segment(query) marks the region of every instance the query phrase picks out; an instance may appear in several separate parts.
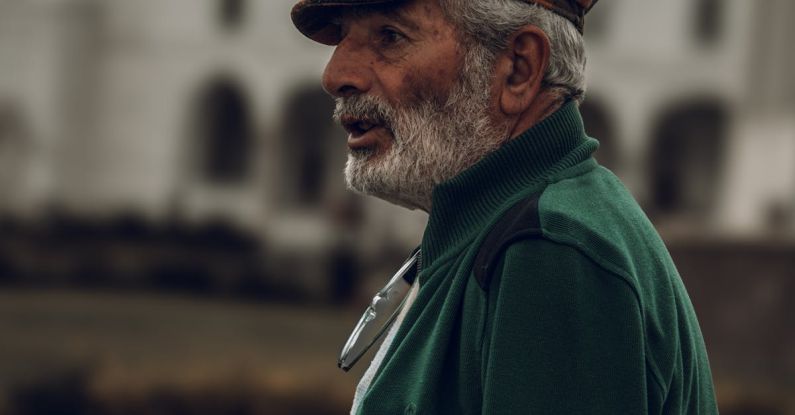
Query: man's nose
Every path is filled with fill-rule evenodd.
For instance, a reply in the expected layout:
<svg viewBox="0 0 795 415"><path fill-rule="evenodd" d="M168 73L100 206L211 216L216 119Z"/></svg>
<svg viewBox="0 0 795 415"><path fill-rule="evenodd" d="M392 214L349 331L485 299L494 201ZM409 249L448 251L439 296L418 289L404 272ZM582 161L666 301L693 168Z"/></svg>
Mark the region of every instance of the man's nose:
<svg viewBox="0 0 795 415"><path fill-rule="evenodd" d="M366 58L359 48L352 42L347 42L344 38L341 43L337 45L330 59L325 68L322 79L323 88L330 94L335 97L346 97L366 93L370 88L372 84L372 74Z"/></svg>

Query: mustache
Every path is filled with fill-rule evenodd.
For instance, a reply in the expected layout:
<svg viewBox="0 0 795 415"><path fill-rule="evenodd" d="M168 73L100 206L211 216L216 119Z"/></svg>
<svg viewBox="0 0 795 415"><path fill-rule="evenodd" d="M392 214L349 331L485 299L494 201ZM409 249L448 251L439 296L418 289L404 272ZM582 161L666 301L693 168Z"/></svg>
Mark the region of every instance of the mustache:
<svg viewBox="0 0 795 415"><path fill-rule="evenodd" d="M333 118L336 122L340 123L345 119L352 119L367 120L372 123L382 125L390 129L393 124L396 110L383 99L370 95L353 95L355 96L336 98L336 103Z"/></svg>

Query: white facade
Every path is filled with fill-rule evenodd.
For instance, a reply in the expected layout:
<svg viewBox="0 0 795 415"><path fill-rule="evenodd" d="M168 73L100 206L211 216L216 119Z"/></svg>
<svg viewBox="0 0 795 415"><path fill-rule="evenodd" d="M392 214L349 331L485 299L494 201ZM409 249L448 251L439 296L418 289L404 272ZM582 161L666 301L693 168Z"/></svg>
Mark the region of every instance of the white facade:
<svg viewBox="0 0 795 415"><path fill-rule="evenodd" d="M659 217L658 225L689 228L699 233L708 230L722 234L761 235L776 225L769 210L777 208L782 216L792 216L795 205L795 126L792 115L795 111L795 82L788 72L795 55L790 44L795 38L795 32L788 23L795 15L795 4L786 0L751 2L740 0L671 0L666 2L614 0L599 3L589 17L597 20L597 33L587 33L589 58L589 97L599 103L614 122L614 136L609 144L616 146L621 158L614 168L643 203L654 211L654 160L660 155L655 143L666 115L679 110L687 114L689 107L712 107L728 116L713 151L719 152L716 177L693 188L714 194L708 212L689 220L688 205L674 213L671 221ZM701 181L699 168L681 174L690 182ZM699 13L699 6L713 13L706 21ZM697 150L698 144L692 141L681 155ZM675 119L671 126L674 132L686 126L676 124Z"/></svg>

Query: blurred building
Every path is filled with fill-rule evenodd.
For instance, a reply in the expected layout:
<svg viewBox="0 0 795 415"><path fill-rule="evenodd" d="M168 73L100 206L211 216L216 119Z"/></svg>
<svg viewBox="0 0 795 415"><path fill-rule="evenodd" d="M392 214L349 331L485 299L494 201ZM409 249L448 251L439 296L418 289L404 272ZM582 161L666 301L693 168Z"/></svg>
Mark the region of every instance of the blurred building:
<svg viewBox="0 0 795 415"><path fill-rule="evenodd" d="M589 42L589 93L583 111L588 131L603 142L600 159L624 179L664 232L736 234L759 236L773 229L791 231L795 202L795 88L795 80L788 70L795 61L791 43L795 38L795 31L789 22L795 15L795 4L786 0L751 2L740 0L680 0L664 2L613 0L600 3L590 14L586 32Z"/></svg>
<svg viewBox="0 0 795 415"><path fill-rule="evenodd" d="M331 121L333 102L320 88L319 79L329 49L311 44L294 32L288 17L292 1L262 2L239 0L207 1L38 0L34 1L0 1L0 210L3 214L35 221L56 211L93 219L134 214L155 222L179 221L198 224L209 221L230 223L263 239L268 248L267 262L289 278L306 278L305 288L325 290L323 277L339 258L329 256L353 248L362 257L382 257L384 248L412 246L420 239L424 216L346 193L341 173L346 155L345 136Z"/></svg>
<svg viewBox="0 0 795 415"><path fill-rule="evenodd" d="M317 282L335 259L316 260L351 250L360 258L380 258L384 252L410 248L420 240L425 216L346 193L341 176L345 155L344 135L330 120L332 101L320 90L319 77L331 49L308 41L295 32L288 17L293 1L202 0L139 1L109 0L1 0L0 9L0 209L6 216L34 219L56 210L93 218L133 213L155 222L183 221L193 223L222 220L253 233L267 244L271 265ZM788 70L794 59L789 42L794 36L795 4L788 0L752 3L744 0L673 0L665 2L609 0L594 9L588 24L590 90L583 111L589 133L603 141L598 158L623 178L663 230L760 235L769 228L792 229L795 194L795 83Z"/></svg>

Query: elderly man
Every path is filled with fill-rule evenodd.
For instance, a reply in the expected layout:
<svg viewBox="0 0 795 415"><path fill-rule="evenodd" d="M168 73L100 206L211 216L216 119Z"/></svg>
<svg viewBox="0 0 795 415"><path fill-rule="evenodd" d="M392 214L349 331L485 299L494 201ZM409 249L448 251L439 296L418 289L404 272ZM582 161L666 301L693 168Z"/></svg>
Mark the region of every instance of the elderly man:
<svg viewBox="0 0 795 415"><path fill-rule="evenodd" d="M418 259L404 267L406 281L413 282L401 309L356 391L353 414L480 414L547 413L566 414L717 413L712 382L703 339L687 292L658 234L619 180L591 157L599 143L585 135L577 104L584 98L583 22L593 0L301 0L292 11L293 22L306 37L336 47L322 78L324 88L338 100L335 116L349 133L346 178L350 189L430 214ZM386 328L367 328L385 312L378 307L396 292L392 286L378 295L346 348L347 354L356 342L369 346Z"/></svg>

